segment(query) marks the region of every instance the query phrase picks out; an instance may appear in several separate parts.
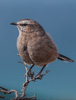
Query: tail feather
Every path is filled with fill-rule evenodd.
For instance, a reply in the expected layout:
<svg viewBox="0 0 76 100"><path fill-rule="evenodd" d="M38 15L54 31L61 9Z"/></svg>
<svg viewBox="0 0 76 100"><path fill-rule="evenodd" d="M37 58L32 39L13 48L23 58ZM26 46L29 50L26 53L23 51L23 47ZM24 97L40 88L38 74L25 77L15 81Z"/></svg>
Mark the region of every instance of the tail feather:
<svg viewBox="0 0 76 100"><path fill-rule="evenodd" d="M61 54L59 54L58 59L62 60L63 61L75 62L73 60Z"/></svg>

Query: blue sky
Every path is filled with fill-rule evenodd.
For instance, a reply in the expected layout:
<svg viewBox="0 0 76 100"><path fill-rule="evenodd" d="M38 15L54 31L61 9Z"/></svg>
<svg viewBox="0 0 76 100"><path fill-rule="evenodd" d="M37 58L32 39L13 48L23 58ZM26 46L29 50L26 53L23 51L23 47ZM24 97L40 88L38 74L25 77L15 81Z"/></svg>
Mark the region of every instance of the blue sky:
<svg viewBox="0 0 76 100"><path fill-rule="evenodd" d="M27 94L30 95L34 93L36 91L38 98L40 97L41 98L46 97L48 96L48 100L49 100L49 98L69 98L76 99L76 53L75 54L76 50L76 0L32 0L0 0L0 85L10 89L16 89L20 91L22 87L22 84L25 80L24 76L25 72L24 66L21 64L17 63L18 60L21 60L21 58L16 56L16 55L18 52L16 46L16 42L18 35L18 31L16 27L10 25L11 22L16 22L21 19L28 18L33 19L39 22L43 27L53 38L53 39L57 45L58 49L60 53L65 55L71 58L75 61L75 63L66 63L58 60L48 65L45 70L50 69L48 70L52 70L40 81L30 83L30 84L27 90ZM40 69L41 68L37 68L35 67L37 73Z"/></svg>

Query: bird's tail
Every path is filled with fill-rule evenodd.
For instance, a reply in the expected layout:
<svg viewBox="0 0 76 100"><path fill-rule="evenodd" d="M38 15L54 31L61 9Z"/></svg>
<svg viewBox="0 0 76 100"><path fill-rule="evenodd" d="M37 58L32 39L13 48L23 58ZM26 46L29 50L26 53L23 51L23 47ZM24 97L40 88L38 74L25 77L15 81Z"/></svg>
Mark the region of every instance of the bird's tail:
<svg viewBox="0 0 76 100"><path fill-rule="evenodd" d="M59 54L58 59L64 61L75 62L73 60L61 54Z"/></svg>

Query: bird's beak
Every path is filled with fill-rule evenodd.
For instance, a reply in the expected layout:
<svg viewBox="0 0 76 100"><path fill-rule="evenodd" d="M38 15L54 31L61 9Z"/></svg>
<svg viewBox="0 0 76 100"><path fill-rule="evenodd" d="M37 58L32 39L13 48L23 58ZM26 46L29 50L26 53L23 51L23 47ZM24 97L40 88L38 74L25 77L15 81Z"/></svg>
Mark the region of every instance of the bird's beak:
<svg viewBox="0 0 76 100"><path fill-rule="evenodd" d="M9 23L12 25L17 25L17 23Z"/></svg>

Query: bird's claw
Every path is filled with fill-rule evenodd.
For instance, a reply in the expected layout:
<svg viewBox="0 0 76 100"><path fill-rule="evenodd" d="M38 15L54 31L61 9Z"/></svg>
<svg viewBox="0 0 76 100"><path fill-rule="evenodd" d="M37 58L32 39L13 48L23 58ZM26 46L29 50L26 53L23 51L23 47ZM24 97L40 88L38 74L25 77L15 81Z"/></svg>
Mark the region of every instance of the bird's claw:
<svg viewBox="0 0 76 100"><path fill-rule="evenodd" d="M32 73L30 68L27 72L27 74L30 78L31 76L31 80L32 79L34 75L34 70ZM23 76L26 77L26 74Z"/></svg>

